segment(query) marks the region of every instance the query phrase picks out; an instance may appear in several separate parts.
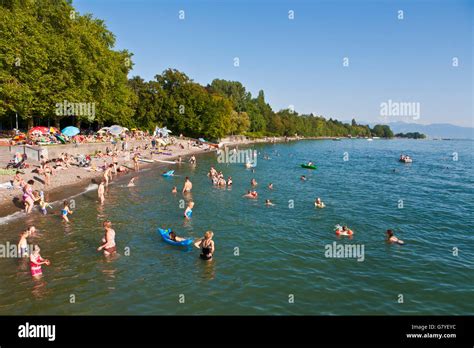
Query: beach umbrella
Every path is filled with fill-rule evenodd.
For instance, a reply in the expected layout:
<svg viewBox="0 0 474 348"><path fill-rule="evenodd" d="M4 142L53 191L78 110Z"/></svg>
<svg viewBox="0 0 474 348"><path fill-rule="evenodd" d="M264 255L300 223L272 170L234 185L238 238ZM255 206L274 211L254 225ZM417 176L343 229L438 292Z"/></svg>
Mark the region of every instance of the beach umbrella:
<svg viewBox="0 0 474 348"><path fill-rule="evenodd" d="M45 134L43 135L49 134L49 127L39 126L35 126L37 127L32 127L28 132L28 134L32 134L34 133L41 134Z"/></svg>
<svg viewBox="0 0 474 348"><path fill-rule="evenodd" d="M118 125L112 125L107 131L113 135L120 135L124 130L124 128Z"/></svg>
<svg viewBox="0 0 474 348"><path fill-rule="evenodd" d="M71 137L76 135L80 133L80 130L76 127L72 126L68 126L62 130L62 134L67 135L65 136Z"/></svg>
<svg viewBox="0 0 474 348"><path fill-rule="evenodd" d="M59 134L60 132L58 128L54 127L50 127L49 130L50 133L55 134Z"/></svg>

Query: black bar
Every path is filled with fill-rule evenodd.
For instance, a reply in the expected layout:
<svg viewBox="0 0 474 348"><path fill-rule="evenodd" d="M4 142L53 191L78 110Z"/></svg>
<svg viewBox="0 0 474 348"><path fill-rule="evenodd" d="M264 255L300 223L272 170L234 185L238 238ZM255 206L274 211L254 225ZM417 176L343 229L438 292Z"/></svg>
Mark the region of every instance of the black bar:
<svg viewBox="0 0 474 348"><path fill-rule="evenodd" d="M123 316L2 316L0 320L0 348L23 345L45 346L52 345L112 345L123 344L134 346L149 344L170 345L183 344L196 346L203 345L255 344L262 345L284 344L289 346L315 344L354 346L362 344L377 345L385 344L397 346L413 345L430 347L439 345L472 347L474 340L474 316L435 316L431 317L411 316L366 316L362 317L348 316L329 317L317 316ZM19 338L19 327L26 324L33 325L55 325L55 340L50 342L47 338ZM434 334L455 334L457 337L445 337L439 338L427 337ZM409 338L406 334L421 334L425 338Z"/></svg>

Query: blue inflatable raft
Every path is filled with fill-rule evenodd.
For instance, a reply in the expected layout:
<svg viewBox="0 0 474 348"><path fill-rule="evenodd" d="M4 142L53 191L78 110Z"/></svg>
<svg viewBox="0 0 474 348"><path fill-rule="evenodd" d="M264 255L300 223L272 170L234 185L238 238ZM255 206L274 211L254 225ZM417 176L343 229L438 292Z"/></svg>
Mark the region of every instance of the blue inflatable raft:
<svg viewBox="0 0 474 348"><path fill-rule="evenodd" d="M193 239L188 239L178 242L174 241L170 239L169 234L171 231L171 229L164 229L158 228L158 231L165 242L171 245L176 246L188 246L192 244L193 243Z"/></svg>
<svg viewBox="0 0 474 348"><path fill-rule="evenodd" d="M166 177L170 177L174 175L174 170L170 170L167 172L162 174L162 176Z"/></svg>

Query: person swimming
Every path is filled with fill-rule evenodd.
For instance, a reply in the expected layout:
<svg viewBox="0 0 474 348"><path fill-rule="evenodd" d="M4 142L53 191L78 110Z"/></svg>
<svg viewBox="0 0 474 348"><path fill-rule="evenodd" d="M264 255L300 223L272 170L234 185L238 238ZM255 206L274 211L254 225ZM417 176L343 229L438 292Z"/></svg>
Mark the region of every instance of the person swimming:
<svg viewBox="0 0 474 348"><path fill-rule="evenodd" d="M247 194L244 195L244 197L252 199L256 199L258 197L258 193L255 191L249 190L248 189Z"/></svg>
<svg viewBox="0 0 474 348"><path fill-rule="evenodd" d="M387 241L390 243L404 244L404 241L399 239L395 236L394 235L392 230L390 229L386 231L387 237Z"/></svg>
<svg viewBox="0 0 474 348"><path fill-rule="evenodd" d="M71 211L69 207L69 204L66 199L63 203L63 209L61 211L61 216L64 221L69 222L68 215L73 213L73 211Z"/></svg>
<svg viewBox="0 0 474 348"><path fill-rule="evenodd" d="M178 187L174 186L171 191L171 193L177 193L177 188Z"/></svg>
<svg viewBox="0 0 474 348"><path fill-rule="evenodd" d="M132 177L128 184L127 183L127 187L131 187L135 186L135 180L138 178L136 177Z"/></svg>
<svg viewBox="0 0 474 348"><path fill-rule="evenodd" d="M307 180L305 175L303 175L299 178L303 181L306 181Z"/></svg>
<svg viewBox="0 0 474 348"><path fill-rule="evenodd" d="M336 229L335 231L336 235L347 236L351 236L355 233L351 230L346 226L345 225L341 227L340 225L336 225Z"/></svg>
<svg viewBox="0 0 474 348"><path fill-rule="evenodd" d="M269 183L268 188L268 189L273 190L273 183Z"/></svg>
<svg viewBox="0 0 474 348"><path fill-rule="evenodd" d="M227 186L232 186L233 184L232 177L229 176L227 180Z"/></svg>
<svg viewBox="0 0 474 348"><path fill-rule="evenodd" d="M40 247L37 245L35 245L32 252L30 256L30 267L31 275L35 278L40 278L42 275L42 265L44 264L48 266L50 265L50 261L42 258L40 254Z"/></svg>
<svg viewBox="0 0 474 348"><path fill-rule="evenodd" d="M325 205L321 200L319 197L315 200L314 204L316 208L324 208L325 206Z"/></svg>
<svg viewBox="0 0 474 348"><path fill-rule="evenodd" d="M212 231L209 231L205 232L204 237L195 243L194 242L195 247L200 248L201 248L201 251L200 258L207 261L211 260L215 251L215 244L213 240L212 239L214 234Z"/></svg>
<svg viewBox="0 0 474 348"><path fill-rule="evenodd" d="M171 231L170 233L169 231L169 237L172 241L179 242L184 241L187 239L177 236L175 232Z"/></svg>
<svg viewBox="0 0 474 348"><path fill-rule="evenodd" d="M184 217L189 220L190 218L191 220L192 214L192 210L194 206L194 202L192 201L191 200L188 204L187 208L186 208L184 213Z"/></svg>
<svg viewBox="0 0 474 348"><path fill-rule="evenodd" d="M255 186L259 185L258 184L255 178L252 178L251 181L251 186L255 187Z"/></svg>
<svg viewBox="0 0 474 348"><path fill-rule="evenodd" d="M266 199L265 201L265 205L270 206L274 206L274 204L270 201L272 200Z"/></svg>

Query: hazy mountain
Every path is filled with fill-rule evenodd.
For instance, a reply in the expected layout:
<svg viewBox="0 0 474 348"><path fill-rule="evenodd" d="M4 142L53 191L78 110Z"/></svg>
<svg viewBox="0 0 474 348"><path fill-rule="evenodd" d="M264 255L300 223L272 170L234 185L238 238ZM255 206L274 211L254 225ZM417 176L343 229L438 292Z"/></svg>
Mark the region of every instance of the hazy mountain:
<svg viewBox="0 0 474 348"><path fill-rule="evenodd" d="M422 133L426 135L430 138L446 138L469 139L474 139L474 128L468 127L463 127L450 124L446 123L437 123L426 125L418 124L414 123L396 122L390 122L392 123L387 123L395 134L398 133L417 132ZM357 121L358 124L369 124L370 127L372 127L378 123L371 122ZM343 121L349 123L351 121Z"/></svg>

